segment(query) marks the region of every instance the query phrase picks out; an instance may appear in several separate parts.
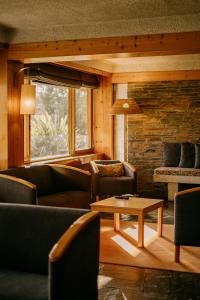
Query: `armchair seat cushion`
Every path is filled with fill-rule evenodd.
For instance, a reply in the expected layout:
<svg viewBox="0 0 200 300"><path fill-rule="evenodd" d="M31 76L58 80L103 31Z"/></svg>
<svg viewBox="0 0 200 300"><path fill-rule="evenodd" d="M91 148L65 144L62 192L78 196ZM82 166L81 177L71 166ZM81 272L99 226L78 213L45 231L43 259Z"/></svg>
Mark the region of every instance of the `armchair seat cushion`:
<svg viewBox="0 0 200 300"><path fill-rule="evenodd" d="M81 208L79 207L86 208L86 209L90 207L89 205L90 201L90 194L86 191L66 191L64 192L56 193L49 195L43 196L38 198L38 205L51 206L65 207L74 208Z"/></svg>
<svg viewBox="0 0 200 300"><path fill-rule="evenodd" d="M3 300L47 300L48 290L48 275L43 275L16 271L12 270L2 269L0 271L0 299Z"/></svg>
<svg viewBox="0 0 200 300"><path fill-rule="evenodd" d="M133 179L130 177L125 176L121 176L119 177L102 177L100 181L99 182L99 194L102 195L120 195L125 193L126 190L126 193L133 193Z"/></svg>

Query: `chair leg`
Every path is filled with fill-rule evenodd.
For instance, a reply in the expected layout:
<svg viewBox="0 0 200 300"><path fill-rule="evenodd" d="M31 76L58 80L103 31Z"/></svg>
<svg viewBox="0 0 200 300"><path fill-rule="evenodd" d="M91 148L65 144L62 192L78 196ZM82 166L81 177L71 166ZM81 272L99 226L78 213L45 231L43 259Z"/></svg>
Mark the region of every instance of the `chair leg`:
<svg viewBox="0 0 200 300"><path fill-rule="evenodd" d="M179 263L180 259L180 246L175 245L175 262Z"/></svg>

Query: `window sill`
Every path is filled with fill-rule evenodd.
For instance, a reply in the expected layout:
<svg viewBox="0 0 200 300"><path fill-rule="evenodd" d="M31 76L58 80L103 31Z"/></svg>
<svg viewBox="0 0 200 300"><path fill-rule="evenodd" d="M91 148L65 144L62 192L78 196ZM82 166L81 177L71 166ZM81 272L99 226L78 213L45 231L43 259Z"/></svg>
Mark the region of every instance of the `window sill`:
<svg viewBox="0 0 200 300"><path fill-rule="evenodd" d="M70 163L74 165L79 164L84 164L89 163L89 161L97 159L102 159L104 158L104 154L102 153L94 153L90 154L86 154L73 156L69 156L60 158L53 158L51 159L34 162L25 162L25 166L33 166L35 165L56 163L61 164L70 164Z"/></svg>

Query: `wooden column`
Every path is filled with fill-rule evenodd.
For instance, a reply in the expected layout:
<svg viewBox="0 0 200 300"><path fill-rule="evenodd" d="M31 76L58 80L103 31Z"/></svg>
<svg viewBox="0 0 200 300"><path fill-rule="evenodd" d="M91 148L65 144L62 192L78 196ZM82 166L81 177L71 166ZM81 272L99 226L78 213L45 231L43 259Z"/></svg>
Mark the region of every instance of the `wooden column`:
<svg viewBox="0 0 200 300"><path fill-rule="evenodd" d="M24 164L24 116L20 114L20 101L21 85L23 82L23 72L17 73L24 65L19 62L13 62L9 61L8 64L8 167L13 167L18 166Z"/></svg>
<svg viewBox="0 0 200 300"><path fill-rule="evenodd" d="M100 77L100 85L98 89L94 89L93 93L94 105L94 148L95 152L100 152L105 154L108 159L113 159L113 116L109 115L109 111L113 103L113 88L111 80L111 77Z"/></svg>
<svg viewBox="0 0 200 300"><path fill-rule="evenodd" d="M7 130L7 50L0 50L0 169L6 169L8 166L8 151Z"/></svg>

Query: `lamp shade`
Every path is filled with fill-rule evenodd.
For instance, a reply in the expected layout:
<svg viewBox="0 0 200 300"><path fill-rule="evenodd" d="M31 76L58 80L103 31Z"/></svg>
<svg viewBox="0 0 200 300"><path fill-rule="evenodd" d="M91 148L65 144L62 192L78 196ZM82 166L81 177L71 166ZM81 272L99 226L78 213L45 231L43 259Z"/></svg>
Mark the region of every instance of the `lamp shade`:
<svg viewBox="0 0 200 300"><path fill-rule="evenodd" d="M133 114L138 114L143 113L143 110L139 107L135 101L136 100L130 99L116 99L116 100L111 108L110 112L112 115L116 115Z"/></svg>
<svg viewBox="0 0 200 300"><path fill-rule="evenodd" d="M35 106L36 92L36 88L34 85L24 84L21 87L21 97L20 110L20 114L34 114L35 112Z"/></svg>

